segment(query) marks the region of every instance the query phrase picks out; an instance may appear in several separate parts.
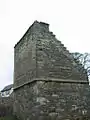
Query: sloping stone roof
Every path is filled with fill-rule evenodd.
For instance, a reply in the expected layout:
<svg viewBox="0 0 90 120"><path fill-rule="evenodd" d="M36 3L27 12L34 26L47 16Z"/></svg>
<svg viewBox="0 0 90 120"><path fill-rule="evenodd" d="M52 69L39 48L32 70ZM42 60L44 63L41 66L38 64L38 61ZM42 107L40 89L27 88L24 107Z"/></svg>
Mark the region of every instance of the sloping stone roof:
<svg viewBox="0 0 90 120"><path fill-rule="evenodd" d="M1 92L2 92L10 90L13 86L13 84L11 84L9 85L4 87L3 91L2 89Z"/></svg>

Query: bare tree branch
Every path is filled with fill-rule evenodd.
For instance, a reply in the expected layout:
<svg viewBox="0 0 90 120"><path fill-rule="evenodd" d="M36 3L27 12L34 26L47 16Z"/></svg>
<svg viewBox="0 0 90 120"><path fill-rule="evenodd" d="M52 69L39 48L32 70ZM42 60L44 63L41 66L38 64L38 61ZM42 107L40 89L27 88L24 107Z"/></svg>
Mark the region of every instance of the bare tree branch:
<svg viewBox="0 0 90 120"><path fill-rule="evenodd" d="M88 53L80 54L82 53L75 52L77 53L72 53L76 62L77 64L78 62L78 66L77 66L79 70L82 70L80 71L85 72L86 71L89 78L90 76L90 54ZM80 66L80 64L81 64L81 65Z"/></svg>

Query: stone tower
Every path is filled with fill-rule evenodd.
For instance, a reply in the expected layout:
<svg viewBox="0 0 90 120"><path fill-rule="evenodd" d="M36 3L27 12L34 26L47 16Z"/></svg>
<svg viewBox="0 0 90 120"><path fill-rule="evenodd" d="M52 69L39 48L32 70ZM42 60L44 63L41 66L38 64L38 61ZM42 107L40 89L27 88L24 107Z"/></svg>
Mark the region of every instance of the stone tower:
<svg viewBox="0 0 90 120"><path fill-rule="evenodd" d="M88 114L87 103L86 93L86 89L89 85L88 84L88 80L86 72L83 73L82 70L80 71L76 62L75 62L73 57L60 41L56 39L55 35L51 32L49 30L49 24L41 22L35 21L30 27L18 43L15 45L14 50L14 100L15 98L14 107L14 114L18 117L23 120L53 120L68 119L72 116L76 117L77 116L81 116L84 114Z"/></svg>

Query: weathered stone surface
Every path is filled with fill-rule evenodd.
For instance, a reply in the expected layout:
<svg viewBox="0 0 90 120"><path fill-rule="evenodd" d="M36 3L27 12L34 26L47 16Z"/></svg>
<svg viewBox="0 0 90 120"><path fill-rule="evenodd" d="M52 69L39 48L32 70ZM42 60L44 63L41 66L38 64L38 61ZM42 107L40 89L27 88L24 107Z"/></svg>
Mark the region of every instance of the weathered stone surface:
<svg viewBox="0 0 90 120"><path fill-rule="evenodd" d="M49 30L49 25L47 24L36 22L28 29L28 30L21 40L15 47L15 57L14 68L15 66L14 73L14 87L20 86L26 83L31 81L32 79L37 78L53 78L69 79L81 81L87 81L87 75L83 73L76 68L76 64L72 56L66 49L60 41L57 40Z"/></svg>
<svg viewBox="0 0 90 120"><path fill-rule="evenodd" d="M14 103L13 97L13 93L8 97L0 97L0 118L1 116L12 115L13 113L13 101Z"/></svg>
<svg viewBox="0 0 90 120"><path fill-rule="evenodd" d="M86 96L85 95L85 91L87 94L87 90L85 89L87 86L88 85L78 84L63 83L47 82L42 82L38 81L32 84L28 84L25 88L25 86L20 88L16 90L15 91L15 101L14 105L16 108L16 112L14 109L14 112L19 116L23 118L21 119L26 119L28 116L30 120L36 119L40 119L44 120L46 118L43 116L47 116L47 119L56 120L54 119L58 120L60 116L63 120L65 116L67 119L69 115L69 117L75 116L75 115L79 117L79 116L88 115L88 100L84 97L88 97ZM37 86L37 90L35 90L34 86ZM37 92L38 90L38 94Z"/></svg>
<svg viewBox="0 0 90 120"><path fill-rule="evenodd" d="M64 119L62 120L69 119L79 117L83 115L88 115L89 109L88 102L90 103L88 99L89 93L89 88L87 76L86 72L82 73L82 71L78 70L77 64L75 62L73 57L60 41L58 41L55 37L52 32L49 31L49 25L45 23L35 21L34 23L28 30L22 38L15 46L14 68L14 114L21 118L19 119L26 120L57 120Z"/></svg>

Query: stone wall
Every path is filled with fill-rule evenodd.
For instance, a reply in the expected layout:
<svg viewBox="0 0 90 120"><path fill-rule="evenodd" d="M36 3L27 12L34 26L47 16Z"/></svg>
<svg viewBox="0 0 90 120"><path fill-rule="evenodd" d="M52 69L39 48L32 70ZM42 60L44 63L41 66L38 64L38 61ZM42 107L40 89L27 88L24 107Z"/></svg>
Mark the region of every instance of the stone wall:
<svg viewBox="0 0 90 120"><path fill-rule="evenodd" d="M87 102L89 94L87 96L88 90L89 86L86 72L82 73L83 72L78 69L78 66L73 57L60 41L58 41L53 33L49 31L49 25L45 23L35 21L34 23L28 30L22 38L15 46L14 51L15 49L14 66L14 114L18 116L20 119L25 120L56 120L64 119L77 116L79 117L83 115L88 115L89 110L88 106L88 102Z"/></svg>
<svg viewBox="0 0 90 120"><path fill-rule="evenodd" d="M68 79L76 80L80 81L79 80L83 81L87 80L87 75L83 73L78 68L77 70L77 66L74 60L72 55L68 52L61 42L56 39L55 38L51 32L47 32L49 33L42 34L42 38L41 35L38 41L37 39L36 50L36 58L37 62L36 60L37 66L37 77L48 78L48 77L51 78L63 79L67 80Z"/></svg>
<svg viewBox="0 0 90 120"><path fill-rule="evenodd" d="M0 118L1 116L12 115L13 113L13 100L14 102L13 97L13 92L10 97L0 97Z"/></svg>
<svg viewBox="0 0 90 120"><path fill-rule="evenodd" d="M35 78L36 76L36 55L35 51L36 53L35 43L36 45L35 40L34 42L32 35L33 37L33 33L29 31L29 33L26 33L24 37L23 35L23 39L21 39L21 42L16 45L14 55L15 60L14 61L14 80L15 80L14 84L14 88L18 86L22 85L32 80L34 76ZM31 29L30 29L31 31L33 30Z"/></svg>
<svg viewBox="0 0 90 120"><path fill-rule="evenodd" d="M14 51L15 49L14 60L14 88L15 88L31 81L36 78L56 78L60 79L60 78L64 79L68 79L86 81L87 83L87 77L86 73L81 74L83 73L81 71L77 69L77 66L72 56L69 52L60 41L56 39L52 32L49 31L49 25L45 23L37 22L35 22L28 30L24 36L22 38L16 45Z"/></svg>
<svg viewBox="0 0 90 120"><path fill-rule="evenodd" d="M87 93L87 89L86 89L88 85L79 84L71 83L64 83L52 82L38 81L30 84L28 84L16 90L15 91L15 96L14 111L15 113L20 119L25 120L50 120L71 119L73 116L73 120L74 118L78 118L87 115L87 116L89 115L88 106L88 101L86 93Z"/></svg>

